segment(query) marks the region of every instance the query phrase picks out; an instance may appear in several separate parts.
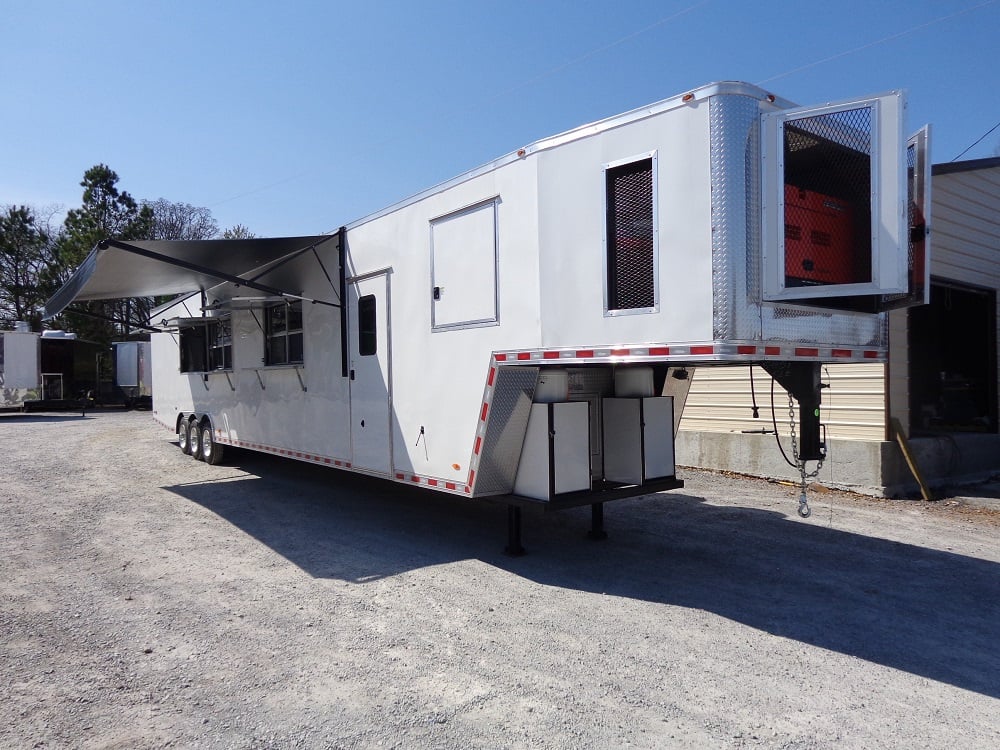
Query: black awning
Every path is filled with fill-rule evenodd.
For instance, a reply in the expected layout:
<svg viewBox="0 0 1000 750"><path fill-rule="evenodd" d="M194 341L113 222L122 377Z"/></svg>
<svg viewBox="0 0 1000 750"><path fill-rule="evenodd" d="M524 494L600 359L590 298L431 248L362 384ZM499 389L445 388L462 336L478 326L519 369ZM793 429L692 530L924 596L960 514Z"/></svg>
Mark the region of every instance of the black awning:
<svg viewBox="0 0 1000 750"><path fill-rule="evenodd" d="M233 289L247 287L273 295L298 297L301 289L278 288L269 284L271 273L293 258L331 240L338 240L339 234L261 239L176 241L168 240L105 241L96 246L60 290L46 303L45 318L53 318L74 301L172 295L202 291L222 285Z"/></svg>

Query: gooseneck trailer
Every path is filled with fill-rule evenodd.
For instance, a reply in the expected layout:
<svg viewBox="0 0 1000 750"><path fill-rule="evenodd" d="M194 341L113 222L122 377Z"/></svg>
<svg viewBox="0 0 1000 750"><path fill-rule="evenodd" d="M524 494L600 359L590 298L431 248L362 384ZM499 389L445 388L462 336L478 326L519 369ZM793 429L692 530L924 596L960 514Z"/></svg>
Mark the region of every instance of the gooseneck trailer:
<svg viewBox="0 0 1000 750"><path fill-rule="evenodd" d="M178 294L151 319L154 417L177 434L182 450L216 463L225 445L262 451L467 497L498 499L509 507L509 549L520 549L520 509L526 504L593 506L594 535L601 536L604 501L683 486L676 476L673 443L689 373L697 367L756 364L766 369L799 402L796 463L822 460L826 452L819 417L821 363L884 360L887 353L887 309L924 303L928 291L928 130L905 138L902 92L802 108L746 83L722 82L544 139L326 235L274 239L184 242L107 240L95 249L46 310L52 316L77 299Z"/></svg>

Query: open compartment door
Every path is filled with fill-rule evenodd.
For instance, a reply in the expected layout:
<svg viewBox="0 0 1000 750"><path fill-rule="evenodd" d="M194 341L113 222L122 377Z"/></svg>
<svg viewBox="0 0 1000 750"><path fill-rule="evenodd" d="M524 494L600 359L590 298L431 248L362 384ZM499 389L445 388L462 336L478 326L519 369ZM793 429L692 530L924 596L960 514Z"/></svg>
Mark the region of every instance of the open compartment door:
<svg viewBox="0 0 1000 750"><path fill-rule="evenodd" d="M926 125L908 139L906 154L907 178L907 215L908 233L907 280L908 288L905 294L885 295L881 308L887 310L914 306L929 303L931 193L930 125Z"/></svg>
<svg viewBox="0 0 1000 750"><path fill-rule="evenodd" d="M901 91L881 96L815 107L798 108L762 115L763 153L762 218L763 244L763 300L872 312L879 310L886 295L908 293L906 221L907 215L903 130L904 103Z"/></svg>

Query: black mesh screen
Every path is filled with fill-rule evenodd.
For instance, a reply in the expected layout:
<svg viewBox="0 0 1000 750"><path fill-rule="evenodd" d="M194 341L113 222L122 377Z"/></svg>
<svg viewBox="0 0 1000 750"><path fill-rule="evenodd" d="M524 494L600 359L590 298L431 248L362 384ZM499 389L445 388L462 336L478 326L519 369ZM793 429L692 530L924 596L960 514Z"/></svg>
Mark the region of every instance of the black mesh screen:
<svg viewBox="0 0 1000 750"><path fill-rule="evenodd" d="M908 209L908 267L910 296L922 301L925 291L925 282L924 277L926 258L926 218L923 214L924 197L923 184L918 184L918 148L911 143L906 150L907 161Z"/></svg>
<svg viewBox="0 0 1000 750"><path fill-rule="evenodd" d="M796 286L867 283L872 281L871 208L871 142L872 114L869 107L787 120L784 131L784 218L786 286Z"/></svg>
<svg viewBox="0 0 1000 750"><path fill-rule="evenodd" d="M608 169L606 173L607 207L607 265L608 309L613 310L648 308L655 306L652 158Z"/></svg>

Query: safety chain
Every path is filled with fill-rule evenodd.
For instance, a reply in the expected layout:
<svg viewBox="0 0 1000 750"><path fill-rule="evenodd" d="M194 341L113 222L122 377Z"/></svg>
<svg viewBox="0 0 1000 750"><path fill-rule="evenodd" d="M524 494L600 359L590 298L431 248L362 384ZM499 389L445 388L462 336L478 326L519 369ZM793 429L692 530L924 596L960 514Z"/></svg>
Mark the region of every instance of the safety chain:
<svg viewBox="0 0 1000 750"><path fill-rule="evenodd" d="M797 440L796 427L795 402L790 392L788 398L789 423L793 457L800 474L800 492L798 514L804 518L808 518L811 513L806 494L807 480L818 476L825 460L825 456L819 459L815 469L810 472L806 473L805 461L800 459Z"/></svg>

